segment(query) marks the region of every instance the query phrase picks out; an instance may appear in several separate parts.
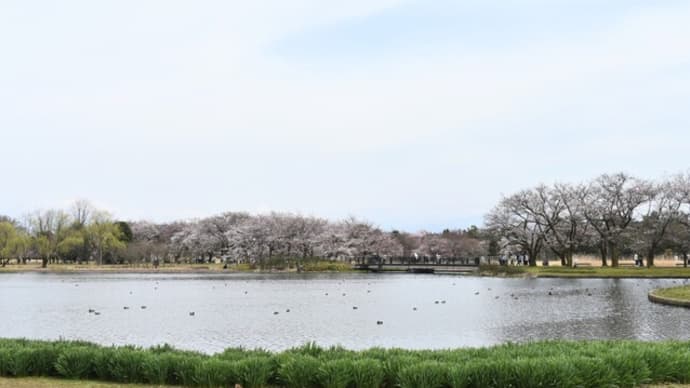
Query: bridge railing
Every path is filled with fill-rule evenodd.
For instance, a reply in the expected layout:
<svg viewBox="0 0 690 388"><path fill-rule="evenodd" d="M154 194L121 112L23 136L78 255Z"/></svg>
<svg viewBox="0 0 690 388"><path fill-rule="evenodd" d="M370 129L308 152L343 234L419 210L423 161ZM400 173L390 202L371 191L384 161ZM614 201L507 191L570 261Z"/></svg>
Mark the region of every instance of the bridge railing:
<svg viewBox="0 0 690 388"><path fill-rule="evenodd" d="M475 257L439 257L441 258L429 257L400 256L398 257L373 257L363 261L359 265L376 266L384 265L389 266L446 266L450 267L455 266L478 266L481 264L498 264L498 257L489 256Z"/></svg>

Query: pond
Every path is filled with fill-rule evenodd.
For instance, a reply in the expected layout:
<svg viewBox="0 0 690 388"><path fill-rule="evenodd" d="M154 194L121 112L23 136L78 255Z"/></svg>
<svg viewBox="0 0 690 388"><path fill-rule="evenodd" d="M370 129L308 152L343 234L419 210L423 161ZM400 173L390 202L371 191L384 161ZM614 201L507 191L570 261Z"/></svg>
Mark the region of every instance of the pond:
<svg viewBox="0 0 690 388"><path fill-rule="evenodd" d="M313 341L323 346L340 345L354 350L377 346L425 349L475 346L543 339L630 339L653 340L690 338L690 310L654 304L647 301L647 292L653 288L681 284L684 280L604 279L512 279L433 275L343 273L337 274L231 274L226 275L172 274L65 274L24 273L0 275L0 336L10 338L23 337L33 339L81 339L108 345L134 344L144 346L168 343L180 348L213 353L228 347L260 348L281 350Z"/></svg>

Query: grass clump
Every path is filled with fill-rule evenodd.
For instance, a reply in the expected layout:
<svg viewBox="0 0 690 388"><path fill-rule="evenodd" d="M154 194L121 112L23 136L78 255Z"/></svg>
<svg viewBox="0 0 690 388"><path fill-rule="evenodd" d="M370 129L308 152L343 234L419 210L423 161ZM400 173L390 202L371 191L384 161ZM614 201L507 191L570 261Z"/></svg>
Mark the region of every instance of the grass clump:
<svg viewBox="0 0 690 388"><path fill-rule="evenodd" d="M236 365L238 369L239 381L242 386L246 388L255 388L267 386L274 378L275 363L269 356L258 356L254 355L237 362Z"/></svg>
<svg viewBox="0 0 690 388"><path fill-rule="evenodd" d="M480 275L485 276L510 276L523 275L526 271L525 267L519 266L504 265L492 264L481 264L479 267L479 271Z"/></svg>
<svg viewBox="0 0 690 388"><path fill-rule="evenodd" d="M380 387L385 379L385 375L383 365L379 360L371 359L361 359L352 362L351 366L352 368L352 380L355 387L370 388L375 388Z"/></svg>
<svg viewBox="0 0 690 388"><path fill-rule="evenodd" d="M401 388L442 388L446 386L449 381L450 365L436 361L426 361L421 363L410 365L399 371L399 380Z"/></svg>
<svg viewBox="0 0 690 388"><path fill-rule="evenodd" d="M213 358L211 358L197 364L195 368L193 381L195 386L205 387L209 388L231 386L239 381L239 375L236 363L229 361Z"/></svg>
<svg viewBox="0 0 690 388"><path fill-rule="evenodd" d="M94 361L97 355L97 349L84 346L78 346L65 349L57 358L55 362L55 368L61 376L71 379L90 379L95 377L94 366Z"/></svg>
<svg viewBox="0 0 690 388"><path fill-rule="evenodd" d="M305 260L302 265L302 270L306 272L347 272L352 271L352 266L348 263L340 261L309 260Z"/></svg>
<svg viewBox="0 0 690 388"><path fill-rule="evenodd" d="M321 364L317 358L307 355L291 354L283 357L279 360L278 378L278 382L289 388L309 388L318 386L318 371Z"/></svg>
<svg viewBox="0 0 690 388"><path fill-rule="evenodd" d="M346 388L351 385L353 380L352 361L348 359L337 359L324 362L320 367L318 371L318 385L326 388Z"/></svg>

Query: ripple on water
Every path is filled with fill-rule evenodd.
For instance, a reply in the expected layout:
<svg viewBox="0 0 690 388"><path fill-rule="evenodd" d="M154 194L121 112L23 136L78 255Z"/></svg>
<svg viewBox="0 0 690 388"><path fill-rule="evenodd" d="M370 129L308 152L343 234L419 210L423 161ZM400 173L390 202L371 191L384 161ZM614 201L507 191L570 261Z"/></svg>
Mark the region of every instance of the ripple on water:
<svg viewBox="0 0 690 388"><path fill-rule="evenodd" d="M0 301L0 331L3 336L51 339L64 338L84 339L105 344L134 344L145 346L168 343L181 348L213 352L232 346L280 350L314 341L325 346L338 344L355 349L371 347L440 348L489 345L510 341L562 338L577 339L591 338L690 339L690 325L686 310L652 304L646 298L648 289L672 284L671 279L647 282L636 279L509 279L424 275L357 274L238 274L224 275L164 274L2 274L3 297ZM99 316L88 313L89 308L101 312Z"/></svg>

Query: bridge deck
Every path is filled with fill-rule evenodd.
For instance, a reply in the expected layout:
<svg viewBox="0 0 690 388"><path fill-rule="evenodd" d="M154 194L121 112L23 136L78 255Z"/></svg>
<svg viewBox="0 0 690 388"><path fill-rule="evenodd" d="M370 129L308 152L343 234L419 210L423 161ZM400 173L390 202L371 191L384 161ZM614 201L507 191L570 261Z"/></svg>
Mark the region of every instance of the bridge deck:
<svg viewBox="0 0 690 388"><path fill-rule="evenodd" d="M353 269L358 270L362 270L376 272L384 271L389 272L401 272L424 273L437 273L441 272L464 273L470 273L478 270L478 266L473 265L445 264L407 264L396 263L392 264L357 264L353 266Z"/></svg>

